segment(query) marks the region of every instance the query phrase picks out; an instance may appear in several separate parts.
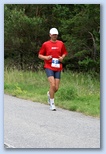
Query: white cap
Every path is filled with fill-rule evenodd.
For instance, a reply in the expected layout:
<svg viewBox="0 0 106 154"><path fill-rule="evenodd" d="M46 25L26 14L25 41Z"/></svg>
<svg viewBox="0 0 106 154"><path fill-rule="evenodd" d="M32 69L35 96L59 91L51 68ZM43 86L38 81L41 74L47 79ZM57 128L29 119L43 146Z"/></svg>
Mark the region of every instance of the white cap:
<svg viewBox="0 0 106 154"><path fill-rule="evenodd" d="M52 35L55 34L59 35L58 34L58 30L55 28L51 28L49 33Z"/></svg>

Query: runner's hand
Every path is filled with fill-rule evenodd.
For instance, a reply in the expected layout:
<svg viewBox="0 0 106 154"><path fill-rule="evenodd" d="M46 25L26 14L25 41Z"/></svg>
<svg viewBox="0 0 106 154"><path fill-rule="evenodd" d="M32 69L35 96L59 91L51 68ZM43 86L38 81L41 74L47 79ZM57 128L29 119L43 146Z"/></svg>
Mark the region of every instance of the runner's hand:
<svg viewBox="0 0 106 154"><path fill-rule="evenodd" d="M49 56L45 56L45 60L49 60L53 57L50 55Z"/></svg>
<svg viewBox="0 0 106 154"><path fill-rule="evenodd" d="M61 56L59 56L59 61L62 62L63 61L63 57Z"/></svg>

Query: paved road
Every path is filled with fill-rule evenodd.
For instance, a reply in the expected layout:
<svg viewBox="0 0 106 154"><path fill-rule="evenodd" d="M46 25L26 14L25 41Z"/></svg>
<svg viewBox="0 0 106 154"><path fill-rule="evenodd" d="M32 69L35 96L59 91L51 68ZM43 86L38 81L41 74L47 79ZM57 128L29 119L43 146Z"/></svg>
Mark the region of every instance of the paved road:
<svg viewBox="0 0 106 154"><path fill-rule="evenodd" d="M48 105L46 105L39 103L21 99L14 97L6 95L4 95L4 147L7 148L100 148L100 120L99 118L95 118L88 116L82 115L84 114L69 111L58 108L57 107L57 111L50 111Z"/></svg>

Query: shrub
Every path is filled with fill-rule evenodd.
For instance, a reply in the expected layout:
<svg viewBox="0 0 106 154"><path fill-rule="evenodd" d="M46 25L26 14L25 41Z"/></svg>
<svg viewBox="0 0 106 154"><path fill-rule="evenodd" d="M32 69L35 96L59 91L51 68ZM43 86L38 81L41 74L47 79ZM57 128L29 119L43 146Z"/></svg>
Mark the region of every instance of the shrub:
<svg viewBox="0 0 106 154"><path fill-rule="evenodd" d="M72 100L77 97L77 92L75 88L73 87L69 87L71 88L66 89L68 88L61 88L58 93L58 97L62 100Z"/></svg>

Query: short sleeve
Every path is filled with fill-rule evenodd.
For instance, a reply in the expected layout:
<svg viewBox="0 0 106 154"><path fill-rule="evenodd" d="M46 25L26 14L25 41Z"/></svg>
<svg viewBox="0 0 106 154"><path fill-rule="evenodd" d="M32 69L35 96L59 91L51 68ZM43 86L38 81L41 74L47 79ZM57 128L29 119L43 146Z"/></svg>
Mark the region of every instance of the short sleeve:
<svg viewBox="0 0 106 154"><path fill-rule="evenodd" d="M45 44L43 42L42 46L39 51L39 54L44 55L46 54Z"/></svg>

